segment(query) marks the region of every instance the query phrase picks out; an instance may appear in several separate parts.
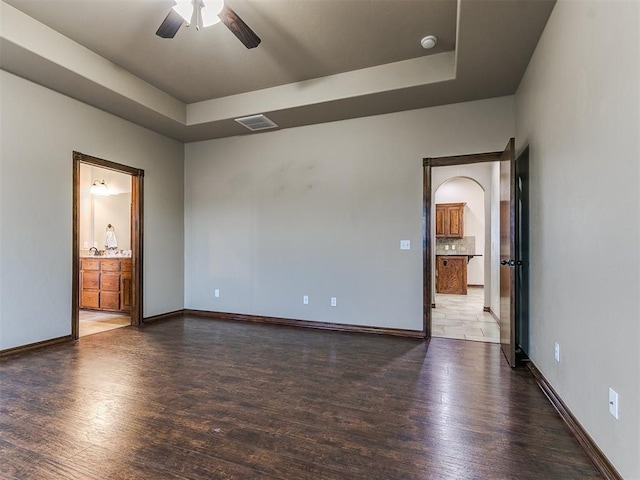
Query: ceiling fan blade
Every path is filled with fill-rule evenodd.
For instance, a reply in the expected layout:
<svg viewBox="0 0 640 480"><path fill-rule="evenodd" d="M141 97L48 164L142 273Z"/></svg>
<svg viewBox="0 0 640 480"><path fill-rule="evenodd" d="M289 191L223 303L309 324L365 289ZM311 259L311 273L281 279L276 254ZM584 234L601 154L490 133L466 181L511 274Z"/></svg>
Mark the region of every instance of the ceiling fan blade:
<svg viewBox="0 0 640 480"><path fill-rule="evenodd" d="M155 34L163 38L173 38L176 34L184 22L183 18L176 12L172 8L169 13L160 26Z"/></svg>
<svg viewBox="0 0 640 480"><path fill-rule="evenodd" d="M225 3L223 9L218 15L221 20L242 43L249 49L257 47L260 44L261 40L243 20L229 7Z"/></svg>

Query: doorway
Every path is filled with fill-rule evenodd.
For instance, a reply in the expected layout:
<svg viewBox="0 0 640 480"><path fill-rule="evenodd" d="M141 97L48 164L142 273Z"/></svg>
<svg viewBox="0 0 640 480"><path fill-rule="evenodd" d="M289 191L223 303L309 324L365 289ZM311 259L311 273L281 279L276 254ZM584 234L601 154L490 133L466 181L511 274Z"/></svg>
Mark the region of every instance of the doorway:
<svg viewBox="0 0 640 480"><path fill-rule="evenodd" d="M516 188L519 182L528 182L527 172L518 168L515 156L515 139L511 138L503 151L447 157L427 158L423 159L423 330L425 338L429 339L433 333L432 303L435 299L435 255L433 246L435 242L434 200L432 186L434 175L434 167L460 166L491 162L499 162L493 178L500 188L495 191L500 208L495 212L498 217L497 228L500 233L498 242L492 241L489 265L491 272L499 271L497 288L492 285L492 306L497 297L496 311L500 325L500 341L501 349L510 366L516 366L516 351L521 340L518 336L517 327L521 325L522 311L517 308L525 307L517 297L519 289L518 280L524 265L529 263L528 257L522 257L516 225L521 215L515 205L522 206L517 197L525 188ZM522 225L521 231L528 229L528 225ZM520 176L515 174L521 170Z"/></svg>
<svg viewBox="0 0 640 480"><path fill-rule="evenodd" d="M73 158L73 258L72 307L72 339L129 325L140 325L142 320L142 194L144 171L80 153L74 151Z"/></svg>
<svg viewBox="0 0 640 480"><path fill-rule="evenodd" d="M435 241L432 246L433 251L435 276L431 315L433 336L500 344L499 320L490 313L492 286L495 282L491 268L491 236L495 229L491 229L491 211L497 209L491 205L492 174L497 167L495 161L471 165L440 167L433 169L432 188L434 195L431 209L435 211L436 224ZM445 229L447 220L456 227Z"/></svg>

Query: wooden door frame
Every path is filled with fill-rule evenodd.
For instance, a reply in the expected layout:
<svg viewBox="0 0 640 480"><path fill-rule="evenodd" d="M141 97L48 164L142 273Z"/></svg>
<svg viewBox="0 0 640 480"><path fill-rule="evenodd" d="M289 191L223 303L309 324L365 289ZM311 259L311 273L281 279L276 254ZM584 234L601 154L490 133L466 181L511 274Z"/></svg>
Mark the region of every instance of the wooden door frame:
<svg viewBox="0 0 640 480"><path fill-rule="evenodd" d="M143 200L144 170L120 164L74 151L73 156L73 176L72 245L72 339L76 341L79 337L79 267L80 245L79 212L80 204L80 165L85 164L99 167L130 175L132 176L131 209L131 239L132 263L131 325L141 325L143 320L143 267Z"/></svg>
<svg viewBox="0 0 640 480"><path fill-rule="evenodd" d="M443 157L428 157L423 159L423 280L423 333L425 340L431 337L432 324L431 326L431 310L433 302L432 295L433 286L432 281L432 270L433 262L431 246L434 240L431 227L432 221L432 207L431 203L432 189L432 168L437 167L450 166L499 161L503 152L499 151L495 152L479 153L466 155Z"/></svg>

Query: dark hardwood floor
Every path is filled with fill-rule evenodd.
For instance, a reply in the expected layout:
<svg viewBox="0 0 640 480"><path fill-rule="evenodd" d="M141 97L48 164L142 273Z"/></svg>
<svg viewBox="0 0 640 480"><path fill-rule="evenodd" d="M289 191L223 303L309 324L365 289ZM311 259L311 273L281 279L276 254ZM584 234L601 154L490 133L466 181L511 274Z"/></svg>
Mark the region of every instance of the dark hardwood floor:
<svg viewBox="0 0 640 480"><path fill-rule="evenodd" d="M139 329L128 327L86 337L74 344L62 344L2 359L0 371L0 477L26 479L275 479L574 479L601 478L526 370L512 371L501 356L499 345L435 338L428 344L418 340L362 334L341 333L186 317L152 324Z"/></svg>

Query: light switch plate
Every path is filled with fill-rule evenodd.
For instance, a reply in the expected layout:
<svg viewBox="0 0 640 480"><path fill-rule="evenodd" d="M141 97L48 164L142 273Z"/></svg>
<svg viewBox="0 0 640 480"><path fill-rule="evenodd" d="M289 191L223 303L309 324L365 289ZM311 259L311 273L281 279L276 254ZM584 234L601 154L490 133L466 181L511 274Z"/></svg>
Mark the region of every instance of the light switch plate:
<svg viewBox="0 0 640 480"><path fill-rule="evenodd" d="M401 240L400 243L400 249L403 250L410 250L410 240Z"/></svg>
<svg viewBox="0 0 640 480"><path fill-rule="evenodd" d="M214 296L215 298L219 298L220 297L220 293L219 289L215 289L214 292Z"/></svg>
<svg viewBox="0 0 640 480"><path fill-rule="evenodd" d="M304 297L303 295L303 304L308 305L309 303L309 298L306 294Z"/></svg>
<svg viewBox="0 0 640 480"><path fill-rule="evenodd" d="M609 390L609 411L614 418L618 419L619 412L618 411L618 393L612 389L610 387Z"/></svg>
<svg viewBox="0 0 640 480"><path fill-rule="evenodd" d="M336 307L337 305L337 298L335 297L331 297L331 305L332 307Z"/></svg>

